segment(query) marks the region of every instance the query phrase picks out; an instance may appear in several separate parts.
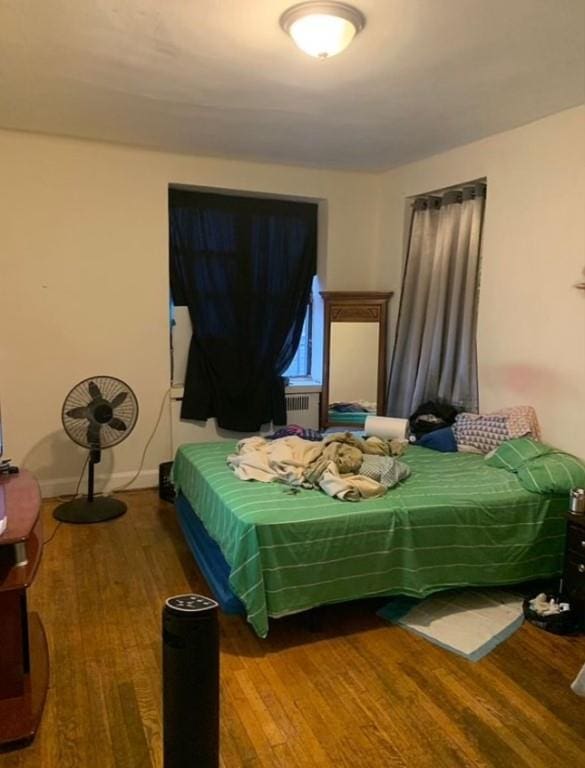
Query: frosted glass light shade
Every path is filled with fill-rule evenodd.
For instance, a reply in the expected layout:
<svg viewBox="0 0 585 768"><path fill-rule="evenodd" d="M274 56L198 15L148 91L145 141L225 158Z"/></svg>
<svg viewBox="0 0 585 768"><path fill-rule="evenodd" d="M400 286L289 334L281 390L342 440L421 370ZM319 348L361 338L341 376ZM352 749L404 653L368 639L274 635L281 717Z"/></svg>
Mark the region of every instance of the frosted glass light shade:
<svg viewBox="0 0 585 768"><path fill-rule="evenodd" d="M327 58L337 54L345 49L352 40L356 33L356 29L349 21L335 16L320 14L314 14L302 18L293 23L290 28L289 33L298 47L307 54L317 58Z"/></svg>
<svg viewBox="0 0 585 768"><path fill-rule="evenodd" d="M292 38L297 46L307 54L317 58L328 58L341 52L349 45L355 36L365 25L365 18L361 12L351 6L337 2L306 2L289 8L282 16L280 22L282 27Z"/></svg>

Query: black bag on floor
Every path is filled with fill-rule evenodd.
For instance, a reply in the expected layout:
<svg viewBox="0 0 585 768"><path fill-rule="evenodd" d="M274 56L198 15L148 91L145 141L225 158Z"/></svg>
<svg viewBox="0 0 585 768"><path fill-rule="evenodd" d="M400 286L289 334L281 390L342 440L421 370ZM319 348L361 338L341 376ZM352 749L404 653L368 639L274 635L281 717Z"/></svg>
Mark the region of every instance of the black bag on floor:
<svg viewBox="0 0 585 768"><path fill-rule="evenodd" d="M428 401L418 407L414 413L409 418L410 432L417 440L424 435L436 430L451 426L460 410L449 403L443 403L439 401Z"/></svg>

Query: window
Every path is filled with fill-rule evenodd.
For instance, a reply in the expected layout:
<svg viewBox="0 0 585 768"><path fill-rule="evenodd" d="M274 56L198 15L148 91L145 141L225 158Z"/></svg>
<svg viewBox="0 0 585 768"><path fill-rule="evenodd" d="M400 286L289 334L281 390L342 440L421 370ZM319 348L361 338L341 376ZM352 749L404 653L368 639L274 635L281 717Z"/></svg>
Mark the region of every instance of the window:
<svg viewBox="0 0 585 768"><path fill-rule="evenodd" d="M312 311L312 302L309 301L301 334L299 345L292 361L288 368L285 372L284 376L290 378L310 377L311 373Z"/></svg>
<svg viewBox="0 0 585 768"><path fill-rule="evenodd" d="M296 373L308 373L308 336L306 331L300 351L295 348L307 319L307 306L316 265L318 207L315 203L215 193L204 191L171 188L169 192L170 266L171 294L175 305L187 307L192 324L192 335L184 382L181 418L202 421L215 416L219 427L240 432L254 432L270 420L279 425L286 422L286 403L281 379L282 361L290 360L298 351Z"/></svg>

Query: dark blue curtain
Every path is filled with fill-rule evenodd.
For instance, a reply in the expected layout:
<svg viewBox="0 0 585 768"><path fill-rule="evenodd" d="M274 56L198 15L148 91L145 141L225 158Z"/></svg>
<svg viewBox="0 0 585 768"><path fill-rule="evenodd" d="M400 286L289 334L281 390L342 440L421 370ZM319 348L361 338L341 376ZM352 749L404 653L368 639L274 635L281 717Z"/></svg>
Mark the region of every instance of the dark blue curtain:
<svg viewBox="0 0 585 768"><path fill-rule="evenodd" d="M243 432L257 431L261 424L272 421L278 425L286 422L283 374L293 359L299 342L316 266L317 204L261 199L171 189L169 193L171 293L175 305L188 305L193 328L181 415L184 419L203 420L215 416L220 427Z"/></svg>

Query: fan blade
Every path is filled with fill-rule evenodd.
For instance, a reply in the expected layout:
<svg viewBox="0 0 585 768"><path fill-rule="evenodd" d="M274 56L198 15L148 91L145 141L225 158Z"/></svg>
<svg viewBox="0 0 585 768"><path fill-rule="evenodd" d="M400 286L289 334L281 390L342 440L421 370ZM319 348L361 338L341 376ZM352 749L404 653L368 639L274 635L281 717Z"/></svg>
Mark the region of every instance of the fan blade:
<svg viewBox="0 0 585 768"><path fill-rule="evenodd" d="M102 397L101 391L96 383L90 380L88 387L89 393L92 399L101 399Z"/></svg>
<svg viewBox="0 0 585 768"><path fill-rule="evenodd" d="M127 427L123 421L118 418L114 417L108 422L108 426L116 430L121 431L126 431Z"/></svg>
<svg viewBox="0 0 585 768"><path fill-rule="evenodd" d="M87 408L84 406L80 407L76 407L66 411L66 416L75 419L83 419L88 417L87 412Z"/></svg>
<svg viewBox="0 0 585 768"><path fill-rule="evenodd" d="M100 425L91 421L87 430L87 440L90 447L100 447Z"/></svg>
<svg viewBox="0 0 585 768"><path fill-rule="evenodd" d="M110 404L112 408L116 408L120 405L126 400L128 393L123 391L118 394L111 400Z"/></svg>

